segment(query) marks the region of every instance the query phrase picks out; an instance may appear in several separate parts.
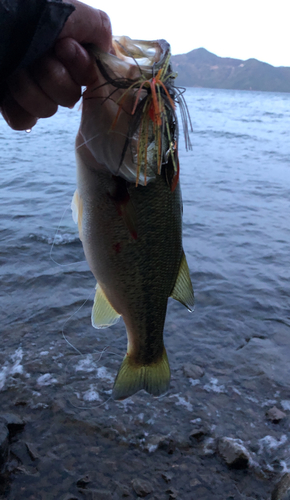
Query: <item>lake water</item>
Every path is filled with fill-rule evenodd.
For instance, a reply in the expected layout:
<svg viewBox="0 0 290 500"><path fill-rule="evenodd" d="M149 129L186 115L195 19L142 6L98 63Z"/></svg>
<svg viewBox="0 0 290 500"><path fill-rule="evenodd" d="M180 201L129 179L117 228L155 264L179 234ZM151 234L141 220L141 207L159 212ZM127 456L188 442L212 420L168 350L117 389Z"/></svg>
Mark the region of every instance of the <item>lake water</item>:
<svg viewBox="0 0 290 500"><path fill-rule="evenodd" d="M193 479L182 491L177 478L175 486L183 498L225 499L225 487L229 498L243 498L230 495L237 482L244 495L260 492L256 498L267 499L273 481L283 472L290 471L289 421L290 417L290 225L289 212L290 188L290 94L202 89L187 89L186 98L192 120L191 151L185 152L183 137L180 138L181 181L184 206L183 230L184 244L196 298L195 313L191 313L170 298L165 329L165 341L172 371L172 381L169 393L159 400L141 393L122 403L109 400L115 374L126 349L125 326L118 324L108 330L96 331L90 326L90 315L95 283L84 258L76 227L71 219L70 204L76 185L74 141L80 119L80 111L62 109L55 117L40 121L31 133L11 131L0 119L1 203L0 227L1 247L0 325L2 344L0 356L0 387L1 409L19 414L27 421L24 440L35 441L40 457L48 457L59 440L69 439L67 419L74 423L75 429L96 422L101 429L112 428L122 442L136 447L141 458L147 452L148 467L145 476L163 451L153 447L158 435L187 435L196 422L206 423L208 430L204 443L182 453L209 461L208 491L204 496ZM214 445L222 435L241 440L252 456L248 479L230 476ZM40 480L57 469L52 460L48 469L38 467L37 473L14 473L11 489L5 490L7 498L13 498L17 488L26 488L24 498L32 498L36 491L46 492ZM266 419L266 411L275 405L286 414L278 425ZM107 455L122 456L119 445L102 431L102 439L108 439ZM201 367L205 375L196 378L185 375L187 362ZM81 432L71 445L71 455L88 445ZM55 482L55 499L68 491L61 479ZM85 466L75 462L70 469L76 477L85 474ZM213 479L212 463L224 477L220 497L218 479ZM66 471L65 452L57 451L61 465ZM94 456L86 459L94 470ZM158 498L163 498L161 488L158 479ZM106 345L111 347L99 357ZM26 461L15 453L21 463Z"/></svg>

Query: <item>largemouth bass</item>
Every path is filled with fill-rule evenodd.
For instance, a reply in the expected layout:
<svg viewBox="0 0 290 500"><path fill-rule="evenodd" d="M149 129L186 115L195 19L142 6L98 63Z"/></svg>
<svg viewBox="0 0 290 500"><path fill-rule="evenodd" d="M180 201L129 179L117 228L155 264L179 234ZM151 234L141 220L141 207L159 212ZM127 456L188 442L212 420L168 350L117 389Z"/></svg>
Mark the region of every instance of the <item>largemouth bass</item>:
<svg viewBox="0 0 290 500"><path fill-rule="evenodd" d="M163 341L163 333L168 297L172 297L184 304L189 310L193 311L193 292L188 268L182 245L182 201L178 176L179 170L177 142L178 136L175 101L181 100L181 95L175 92L173 85L174 76L170 64L170 48L166 41L144 42L123 37L113 39L114 54L99 53L94 47L90 49L95 56L99 74L98 85L88 87L83 96L82 119L76 142L77 176L77 189L72 202L73 218L78 224L80 237L89 266L97 281L96 291L92 313L92 325L97 328L104 328L114 324L121 315L126 326L128 339L127 352L115 380L113 394L114 399L125 399L142 389L157 397L168 390L170 379L170 369Z"/></svg>

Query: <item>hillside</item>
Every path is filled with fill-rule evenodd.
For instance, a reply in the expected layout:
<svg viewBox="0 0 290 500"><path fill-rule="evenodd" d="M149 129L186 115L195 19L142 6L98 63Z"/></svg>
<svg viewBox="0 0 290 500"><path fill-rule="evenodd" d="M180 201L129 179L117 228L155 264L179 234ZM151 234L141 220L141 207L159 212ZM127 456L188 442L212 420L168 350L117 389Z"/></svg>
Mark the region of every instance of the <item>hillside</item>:
<svg viewBox="0 0 290 500"><path fill-rule="evenodd" d="M173 69L178 72L177 85L191 87L201 87L227 89L253 90L283 92L290 92L290 67L275 67L255 59L242 60L238 59L219 57L203 48L199 48L184 54L172 56Z"/></svg>

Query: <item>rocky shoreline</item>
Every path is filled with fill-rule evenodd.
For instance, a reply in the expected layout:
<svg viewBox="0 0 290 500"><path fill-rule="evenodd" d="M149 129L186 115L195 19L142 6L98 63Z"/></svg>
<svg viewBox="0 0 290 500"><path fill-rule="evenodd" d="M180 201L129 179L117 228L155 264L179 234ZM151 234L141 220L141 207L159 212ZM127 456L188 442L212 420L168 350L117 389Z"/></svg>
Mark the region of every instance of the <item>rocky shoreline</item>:
<svg viewBox="0 0 290 500"><path fill-rule="evenodd" d="M248 419L243 429L242 420L232 413L229 420L226 399L229 391L206 373L203 367L187 362L174 374L171 393L157 400L142 392L123 402L114 402L108 398L94 407L75 408L70 396L79 382L88 388L97 375L92 356L84 356L81 362L68 363L78 380L68 371L63 388L55 382L60 376L56 373L50 373L50 377L38 374L37 380L47 381L38 394L26 385L20 390L23 373L11 376L7 389L2 392L2 412L0 416L0 462L1 466L0 493L3 499L44 499L75 500L79 499L110 500L144 498L148 500L208 500L214 498L218 500L242 499L275 500L288 500L290 496L290 472L283 473L283 457L288 451L289 418L290 408L284 411L273 405L258 410L258 404L247 405ZM99 374L99 395L108 393L110 365L104 358L102 370ZM262 439L250 432L253 423L258 424L259 419L263 420L264 431L268 432ZM217 407L224 421L217 425ZM194 388L197 402L194 408L191 396ZM229 399L240 396L233 390ZM247 437L246 424L250 429ZM84 370L75 370L78 365Z"/></svg>

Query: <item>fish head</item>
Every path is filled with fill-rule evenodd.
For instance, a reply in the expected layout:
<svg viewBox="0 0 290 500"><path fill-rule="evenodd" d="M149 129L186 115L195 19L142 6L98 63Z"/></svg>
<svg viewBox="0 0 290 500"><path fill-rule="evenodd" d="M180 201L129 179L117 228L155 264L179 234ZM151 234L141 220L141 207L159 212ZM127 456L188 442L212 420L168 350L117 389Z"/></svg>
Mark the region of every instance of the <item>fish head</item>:
<svg viewBox="0 0 290 500"><path fill-rule="evenodd" d="M156 140L156 126L152 112L153 105L148 103L148 95L152 99L152 82L155 76L164 69L164 75L171 71L169 63L170 57L170 46L165 40L151 41L132 40L128 37L113 37L113 53L104 53L92 45L88 49L95 59L98 77L96 82L88 87L83 95L81 124L76 141L77 157L91 168L106 169L116 176L120 176L129 182L143 185L154 180L160 171L161 159L168 152L169 142L165 130L168 125L164 122L158 136L159 145ZM160 96L156 95L156 99L160 100ZM160 161L156 161L159 154Z"/></svg>

